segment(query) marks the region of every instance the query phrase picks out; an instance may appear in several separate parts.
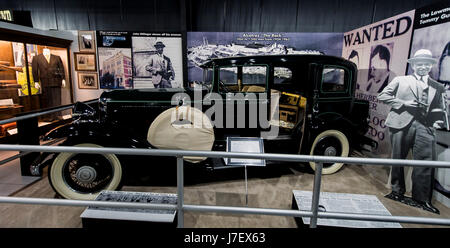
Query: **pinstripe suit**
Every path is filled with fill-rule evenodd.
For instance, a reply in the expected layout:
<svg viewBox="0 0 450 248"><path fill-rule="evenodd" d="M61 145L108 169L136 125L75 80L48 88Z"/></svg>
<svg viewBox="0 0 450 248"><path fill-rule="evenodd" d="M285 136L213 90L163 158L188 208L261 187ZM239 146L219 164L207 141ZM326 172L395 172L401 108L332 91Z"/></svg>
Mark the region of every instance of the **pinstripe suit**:
<svg viewBox="0 0 450 248"><path fill-rule="evenodd" d="M419 160L435 160L435 132L432 127L435 120L431 120L430 111L442 108L442 94L444 94L444 87L433 79L428 78L427 84L420 82L416 75L403 76L395 77L382 92L378 95L378 99L386 104L392 106L386 120L386 124L389 128L391 136L392 152L392 158L397 159L405 159L410 149L412 149L414 159ZM433 168L416 167L413 169L412 180L413 185L412 194L412 198L423 202L430 201L432 190L432 184L434 173ZM391 178L392 191L401 194L405 194L405 183L403 171L403 167L392 167ZM428 106L421 108L415 108L405 107L404 102L413 100L425 102ZM418 87L422 83L424 87ZM426 99L422 98L425 94Z"/></svg>

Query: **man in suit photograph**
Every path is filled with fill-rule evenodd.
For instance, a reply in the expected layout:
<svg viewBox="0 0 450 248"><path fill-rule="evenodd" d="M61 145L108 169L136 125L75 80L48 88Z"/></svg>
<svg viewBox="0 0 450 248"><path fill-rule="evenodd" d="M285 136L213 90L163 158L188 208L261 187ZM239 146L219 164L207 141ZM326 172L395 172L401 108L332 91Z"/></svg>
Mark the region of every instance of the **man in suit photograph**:
<svg viewBox="0 0 450 248"><path fill-rule="evenodd" d="M152 82L155 88L172 88L171 82L175 77L175 73L170 59L166 56L163 53L165 45L161 41L157 41L154 46L156 50L156 53L150 56L149 64L145 67L147 71L152 72Z"/></svg>
<svg viewBox="0 0 450 248"><path fill-rule="evenodd" d="M438 61L432 57L431 51L424 49L420 49L408 61L413 69L414 73L410 75L396 77L382 90L377 99L392 107L386 119L386 124L389 128L392 148L392 159L405 159L412 148L413 159L418 160L436 160L435 143L435 132L434 128L444 128L443 108L445 101L445 91L443 85L434 80L428 75L433 65ZM405 196L405 188L404 167L393 166L391 172L391 186L392 192L386 196L387 198L426 210L434 213L439 214L439 210L431 204L434 174L434 169L427 167L414 167L412 174L412 198Z"/></svg>

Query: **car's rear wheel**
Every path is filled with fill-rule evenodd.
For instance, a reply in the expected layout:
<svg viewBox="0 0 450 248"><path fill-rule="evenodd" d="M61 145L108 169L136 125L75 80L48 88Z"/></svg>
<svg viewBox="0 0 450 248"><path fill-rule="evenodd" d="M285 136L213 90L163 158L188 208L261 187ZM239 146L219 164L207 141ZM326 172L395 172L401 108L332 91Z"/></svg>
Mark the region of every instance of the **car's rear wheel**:
<svg viewBox="0 0 450 248"><path fill-rule="evenodd" d="M88 154L66 153L60 153L55 159L49 169L49 181L53 188L58 194L67 199L90 200L94 199L102 190L115 190L119 188L121 184L122 174L122 168L119 159L113 154ZM77 147L101 147L99 145L88 143L74 145Z"/></svg>
<svg viewBox="0 0 450 248"><path fill-rule="evenodd" d="M317 135L311 147L310 155L331 156L336 156L347 157L349 154L349 143L347 138L345 134L337 130L327 130ZM343 163L324 163L323 165L322 174L332 174L338 171L343 165ZM316 163L310 162L309 164L314 171L316 167Z"/></svg>

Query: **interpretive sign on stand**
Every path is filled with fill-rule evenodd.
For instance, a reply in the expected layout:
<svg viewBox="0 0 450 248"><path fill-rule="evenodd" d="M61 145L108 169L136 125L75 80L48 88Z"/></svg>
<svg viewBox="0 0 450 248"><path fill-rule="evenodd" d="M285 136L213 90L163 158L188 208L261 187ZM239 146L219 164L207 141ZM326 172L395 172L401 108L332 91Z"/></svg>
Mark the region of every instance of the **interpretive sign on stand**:
<svg viewBox="0 0 450 248"><path fill-rule="evenodd" d="M264 153L264 147L262 138L238 137L227 137L227 152L231 152L254 153ZM256 159L234 158L225 158L226 165L235 166L265 166L265 160Z"/></svg>

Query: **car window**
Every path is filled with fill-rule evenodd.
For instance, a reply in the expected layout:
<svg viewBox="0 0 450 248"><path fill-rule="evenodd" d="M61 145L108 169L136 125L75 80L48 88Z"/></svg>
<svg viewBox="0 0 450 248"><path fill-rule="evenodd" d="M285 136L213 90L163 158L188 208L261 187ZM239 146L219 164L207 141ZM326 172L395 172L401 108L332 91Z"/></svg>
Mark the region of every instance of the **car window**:
<svg viewBox="0 0 450 248"><path fill-rule="evenodd" d="M289 68L281 67L274 67L274 84L288 84L292 83L292 72Z"/></svg>
<svg viewBox="0 0 450 248"><path fill-rule="evenodd" d="M219 69L219 90L222 92L238 92L238 68L236 67L222 67L220 68Z"/></svg>
<svg viewBox="0 0 450 248"><path fill-rule="evenodd" d="M242 69L242 83L241 92L265 92L266 87L267 71L267 67L265 66L243 66Z"/></svg>
<svg viewBox="0 0 450 248"><path fill-rule="evenodd" d="M322 92L344 92L346 91L345 86L345 70L341 68L325 67L322 72Z"/></svg>
<svg viewBox="0 0 450 248"><path fill-rule="evenodd" d="M266 92L267 74L267 66L240 66L238 67L223 67L219 68L219 92Z"/></svg>

